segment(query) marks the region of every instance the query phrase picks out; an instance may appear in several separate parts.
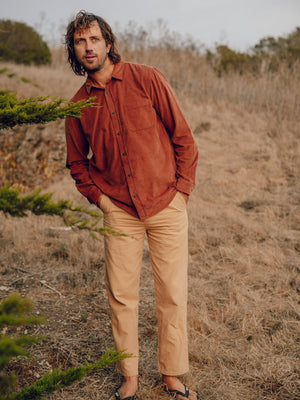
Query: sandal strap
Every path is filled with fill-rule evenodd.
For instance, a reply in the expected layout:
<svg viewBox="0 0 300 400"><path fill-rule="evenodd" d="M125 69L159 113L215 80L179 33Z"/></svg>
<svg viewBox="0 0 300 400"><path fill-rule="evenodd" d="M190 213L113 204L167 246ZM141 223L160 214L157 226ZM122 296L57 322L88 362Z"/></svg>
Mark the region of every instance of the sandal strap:
<svg viewBox="0 0 300 400"><path fill-rule="evenodd" d="M174 389L170 389L166 388L167 392L169 392L171 396L175 398L175 399L177 398L176 395L179 395L184 397L188 399L189 397L189 388L184 384L185 393L182 392Z"/></svg>
<svg viewBox="0 0 300 400"><path fill-rule="evenodd" d="M118 390L116 390L115 395L114 393L116 400L133 400L137 397L135 395L131 396L121 399L120 395L119 394Z"/></svg>

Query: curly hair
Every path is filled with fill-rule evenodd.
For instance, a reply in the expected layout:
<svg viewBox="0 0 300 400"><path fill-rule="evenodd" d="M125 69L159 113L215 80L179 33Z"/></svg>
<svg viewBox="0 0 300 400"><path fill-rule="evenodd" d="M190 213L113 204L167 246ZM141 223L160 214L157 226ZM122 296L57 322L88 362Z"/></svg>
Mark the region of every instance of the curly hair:
<svg viewBox="0 0 300 400"><path fill-rule="evenodd" d="M89 28L92 22L96 21L100 28L103 37L106 43L106 45L110 44L111 46L108 56L114 64L118 63L121 59L120 55L117 48L117 40L111 29L110 25L102 18L91 13L88 13L82 10L76 16L74 20L70 22L67 28L67 32L65 36L65 42L68 54L68 62L70 63L71 67L75 74L83 76L86 72L84 68L78 61L76 57L74 46L74 35L76 31L84 30Z"/></svg>

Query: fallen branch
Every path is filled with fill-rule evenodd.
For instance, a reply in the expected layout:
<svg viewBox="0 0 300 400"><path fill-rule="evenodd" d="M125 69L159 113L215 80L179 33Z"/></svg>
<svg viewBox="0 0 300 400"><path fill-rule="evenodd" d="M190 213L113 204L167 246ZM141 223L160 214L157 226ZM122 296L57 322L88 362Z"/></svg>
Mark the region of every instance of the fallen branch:
<svg viewBox="0 0 300 400"><path fill-rule="evenodd" d="M46 280L40 279L34 276L36 274L33 274L30 272L21 268L12 266L12 268L24 273L26 273L28 277L31 277L36 280L44 286L60 295L61 296L63 296L61 292L60 292L56 289L47 284ZM10 285L13 285L19 281L25 278L23 277L21 277L10 283Z"/></svg>
<svg viewBox="0 0 300 400"><path fill-rule="evenodd" d="M56 289L47 284L45 280L36 279L40 282L40 283L49 289L55 292L61 296L63 296L62 293L61 293Z"/></svg>

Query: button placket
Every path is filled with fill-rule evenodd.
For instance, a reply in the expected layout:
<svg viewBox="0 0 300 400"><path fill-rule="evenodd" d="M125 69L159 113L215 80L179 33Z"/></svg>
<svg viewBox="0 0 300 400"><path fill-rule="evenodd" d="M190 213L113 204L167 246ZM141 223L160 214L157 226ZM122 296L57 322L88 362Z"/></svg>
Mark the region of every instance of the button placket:
<svg viewBox="0 0 300 400"><path fill-rule="evenodd" d="M125 146L118 116L114 102L113 97L110 90L105 90L105 96L108 109L111 116L113 127L116 134L116 139L118 144L119 150L122 155L121 161L124 169L127 182L129 191L131 195L132 199L137 199L135 185L130 165L130 161Z"/></svg>

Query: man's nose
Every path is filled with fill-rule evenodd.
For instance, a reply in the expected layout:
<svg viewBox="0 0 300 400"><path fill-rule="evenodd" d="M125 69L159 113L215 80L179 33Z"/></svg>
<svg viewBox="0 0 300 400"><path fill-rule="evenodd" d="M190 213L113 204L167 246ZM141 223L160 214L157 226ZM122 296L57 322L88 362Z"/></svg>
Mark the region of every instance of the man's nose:
<svg viewBox="0 0 300 400"><path fill-rule="evenodd" d="M86 42L86 51L92 51L93 49L93 45L92 41L88 40Z"/></svg>

